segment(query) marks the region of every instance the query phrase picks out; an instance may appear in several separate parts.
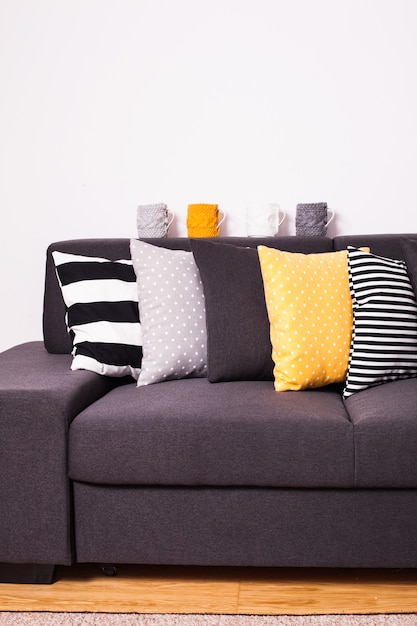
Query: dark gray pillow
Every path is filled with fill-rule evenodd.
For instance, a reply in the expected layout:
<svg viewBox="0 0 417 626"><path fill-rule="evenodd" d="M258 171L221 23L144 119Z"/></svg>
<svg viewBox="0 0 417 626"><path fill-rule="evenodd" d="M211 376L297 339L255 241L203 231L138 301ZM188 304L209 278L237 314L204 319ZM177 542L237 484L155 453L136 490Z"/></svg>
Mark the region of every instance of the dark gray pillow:
<svg viewBox="0 0 417 626"><path fill-rule="evenodd" d="M269 320L266 307L263 283L257 249L240 247L197 239L192 239L190 243L200 274L204 290L206 310L207 338L207 377L210 382L241 380L273 380L273 367Z"/></svg>

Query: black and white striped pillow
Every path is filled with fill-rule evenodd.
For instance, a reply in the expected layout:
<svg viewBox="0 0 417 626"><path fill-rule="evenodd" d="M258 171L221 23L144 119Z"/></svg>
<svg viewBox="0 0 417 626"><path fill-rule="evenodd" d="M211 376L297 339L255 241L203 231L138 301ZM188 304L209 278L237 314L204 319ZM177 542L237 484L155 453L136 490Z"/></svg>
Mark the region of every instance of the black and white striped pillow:
<svg viewBox="0 0 417 626"><path fill-rule="evenodd" d="M353 329L347 377L343 395L346 398L357 392L372 386L399 379L417 377L417 304L412 286L409 279L405 262L373 255L352 247L348 247L348 258L349 278L354 312Z"/></svg>
<svg viewBox="0 0 417 626"><path fill-rule="evenodd" d="M102 375L119 377L129 375L137 379L140 372L142 356L142 340L141 327L139 319L136 277L131 260L112 261L102 258L82 256L56 251L52 253L64 301L67 308L66 319L67 327L73 341L73 358L71 369L83 369L90 370Z"/></svg>

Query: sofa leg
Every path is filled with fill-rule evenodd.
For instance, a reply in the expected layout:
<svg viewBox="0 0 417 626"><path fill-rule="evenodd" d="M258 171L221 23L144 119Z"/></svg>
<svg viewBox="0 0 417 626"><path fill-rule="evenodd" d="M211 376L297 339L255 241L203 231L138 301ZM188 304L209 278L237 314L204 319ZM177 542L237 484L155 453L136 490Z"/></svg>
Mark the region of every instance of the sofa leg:
<svg viewBox="0 0 417 626"><path fill-rule="evenodd" d="M118 572L118 570L116 566L109 564L105 564L101 565L101 567L102 572L107 576L112 577L112 576L116 576Z"/></svg>
<svg viewBox="0 0 417 626"><path fill-rule="evenodd" d="M55 566L53 565L25 564L20 564L0 563L0 583L33 584L50 584L53 582Z"/></svg>

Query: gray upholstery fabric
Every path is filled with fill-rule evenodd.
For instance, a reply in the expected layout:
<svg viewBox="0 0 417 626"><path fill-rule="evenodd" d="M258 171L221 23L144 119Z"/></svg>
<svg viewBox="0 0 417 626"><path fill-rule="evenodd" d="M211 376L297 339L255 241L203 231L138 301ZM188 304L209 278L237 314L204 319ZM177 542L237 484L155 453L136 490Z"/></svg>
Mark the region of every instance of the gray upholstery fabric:
<svg viewBox="0 0 417 626"><path fill-rule="evenodd" d="M354 428L355 450L355 485L359 487L400 488L417 487L417 417L416 413L417 379L413 378L384 384L357 393L346 400L346 406Z"/></svg>
<svg viewBox="0 0 417 626"><path fill-rule="evenodd" d="M415 530L417 515L417 499L414 491L398 490L212 488L116 487L74 483L77 536L77 557L80 562L115 562L126 563L296 567L415 567L417 562L417 534Z"/></svg>
<svg viewBox="0 0 417 626"><path fill-rule="evenodd" d="M368 235L348 235L338 236L333 239L334 251L346 249L348 245L356 247L360 247L369 246L373 254L384 256L395 259L404 259L402 248L402 238L407 238L412 237L417 238L417 235L407 234L370 234Z"/></svg>
<svg viewBox="0 0 417 626"><path fill-rule="evenodd" d="M67 456L68 424L78 412L111 389L111 383L104 378L90 372L71 372L69 368L71 359L68 355L51 355L46 352L42 342L33 342L20 345L0 354L0 501L1 505L0 526L0 562L48 564L70 564L72 559L70 516L70 494L67 473Z"/></svg>
<svg viewBox="0 0 417 626"><path fill-rule="evenodd" d="M353 487L354 458L352 426L345 411L339 388L281 393L275 392L272 382L254 381L210 384L206 378L165 382L137 389L133 384L114 390L79 414L71 425L69 461L69 472L72 479L103 484L248 485L294 487Z"/></svg>
<svg viewBox="0 0 417 626"><path fill-rule="evenodd" d="M406 263L409 277L416 295L417 297L417 239L409 239L403 238L401 241L401 246L403 254L403 257Z"/></svg>

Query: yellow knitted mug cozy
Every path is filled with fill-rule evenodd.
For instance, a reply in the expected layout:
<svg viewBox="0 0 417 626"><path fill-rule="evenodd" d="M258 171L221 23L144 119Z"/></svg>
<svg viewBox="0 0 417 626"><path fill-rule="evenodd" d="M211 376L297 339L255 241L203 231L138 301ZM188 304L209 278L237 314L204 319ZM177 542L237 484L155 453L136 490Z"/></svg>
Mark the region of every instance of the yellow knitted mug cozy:
<svg viewBox="0 0 417 626"><path fill-rule="evenodd" d="M219 234L219 227L224 218L219 222L219 210L217 204L207 204L202 203L198 204L188 204L187 221L188 236L196 238L213 237L217 237Z"/></svg>

